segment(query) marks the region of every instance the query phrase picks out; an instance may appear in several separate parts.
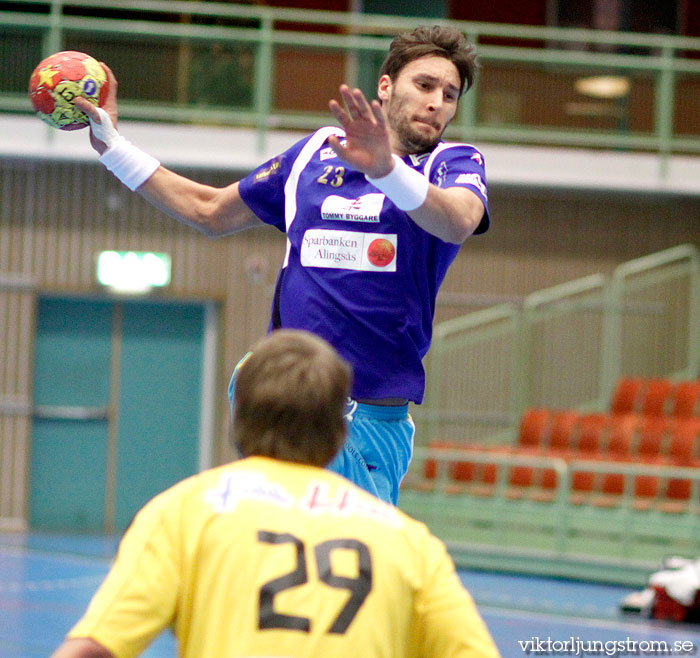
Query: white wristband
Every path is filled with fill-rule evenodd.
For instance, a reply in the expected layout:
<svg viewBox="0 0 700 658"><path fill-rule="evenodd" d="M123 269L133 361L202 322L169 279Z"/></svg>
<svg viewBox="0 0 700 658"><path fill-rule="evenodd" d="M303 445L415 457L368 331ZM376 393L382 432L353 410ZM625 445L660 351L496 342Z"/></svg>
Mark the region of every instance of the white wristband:
<svg viewBox="0 0 700 658"><path fill-rule="evenodd" d="M372 178L366 175L366 179L381 191L400 209L406 211L414 210L424 203L428 193L429 185L429 180L419 172L411 168L397 155L393 153L394 167L389 174L379 178Z"/></svg>
<svg viewBox="0 0 700 658"><path fill-rule="evenodd" d="M99 158L100 162L131 190L134 191L153 175L161 164L157 159L147 154L129 142L123 136L118 136L115 142Z"/></svg>

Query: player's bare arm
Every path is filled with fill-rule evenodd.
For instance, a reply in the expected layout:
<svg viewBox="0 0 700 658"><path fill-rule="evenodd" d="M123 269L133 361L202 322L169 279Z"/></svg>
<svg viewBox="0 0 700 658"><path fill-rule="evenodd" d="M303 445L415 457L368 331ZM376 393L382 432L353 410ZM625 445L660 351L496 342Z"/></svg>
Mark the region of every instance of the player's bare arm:
<svg viewBox="0 0 700 658"><path fill-rule="evenodd" d="M52 654L51 658L114 658L113 654L98 642L89 638L72 638L67 640Z"/></svg>
<svg viewBox="0 0 700 658"><path fill-rule="evenodd" d="M161 166L137 191L139 195L157 208L173 218L194 228L211 237L227 235L255 226L260 225L260 221L242 200L238 190L237 182L222 188L217 188L199 183L179 175Z"/></svg>
<svg viewBox="0 0 700 658"><path fill-rule="evenodd" d="M375 100L369 103L361 90L342 85L339 91L345 107L335 100L329 101L329 108L346 133L346 143L342 146L338 137L330 137L329 141L339 158L371 178L378 179L390 174L396 165L391 153L406 155L399 149L391 146L391 134L381 104ZM484 214L484 207L477 195L464 188L455 187L442 189L430 183L424 201L415 209L407 210L408 214L420 227L444 241L460 244L475 231Z"/></svg>
<svg viewBox="0 0 700 658"><path fill-rule="evenodd" d="M415 222L425 230L446 242L460 244L475 232L480 223L485 211L483 203L476 194L465 188L459 187L440 188L431 184L424 204L418 208L408 213Z"/></svg>
<svg viewBox="0 0 700 658"><path fill-rule="evenodd" d="M173 218L194 228L210 236L220 236L236 232L259 224L259 220L244 203L238 192L238 183L234 183L224 188L218 188L198 183L173 172L159 165L152 175L136 189L141 196L153 205ZM77 98L74 104L91 119L90 138L93 148L102 155L109 147L100 137L106 135L117 135L116 128L118 116L117 99L117 79L107 65L102 64L107 74L109 85L109 93L102 108L98 108L82 98ZM110 121L113 129L110 133L109 126Z"/></svg>

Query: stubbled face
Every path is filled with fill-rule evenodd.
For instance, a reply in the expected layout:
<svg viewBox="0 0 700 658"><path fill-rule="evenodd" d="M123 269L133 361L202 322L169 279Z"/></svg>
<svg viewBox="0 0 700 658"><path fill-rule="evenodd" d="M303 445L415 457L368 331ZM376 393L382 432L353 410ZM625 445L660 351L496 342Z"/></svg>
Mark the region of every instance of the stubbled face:
<svg viewBox="0 0 700 658"><path fill-rule="evenodd" d="M400 154L419 153L431 150L440 139L445 129L456 113L459 96L460 82L459 74L454 64L445 58L437 56L426 56L410 62L402 69L394 82L386 74L379 80L378 95L382 103L389 127L392 149Z"/></svg>

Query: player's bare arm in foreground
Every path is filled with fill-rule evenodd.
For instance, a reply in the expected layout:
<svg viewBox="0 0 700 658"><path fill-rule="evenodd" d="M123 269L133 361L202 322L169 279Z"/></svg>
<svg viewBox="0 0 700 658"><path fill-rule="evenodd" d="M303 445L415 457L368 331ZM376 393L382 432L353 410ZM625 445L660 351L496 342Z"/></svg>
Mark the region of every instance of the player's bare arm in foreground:
<svg viewBox="0 0 700 658"><path fill-rule="evenodd" d="M221 189L198 183L175 173L160 165L155 171L137 190L140 195L156 207L172 217L197 229L210 236L218 236L236 232L259 224L259 220L248 208L239 195L237 182ZM103 137L116 139L117 110L117 81L112 71L103 63L110 84L108 97L102 109L111 120L112 130L103 124L104 115L93 105L81 98L76 99L76 104L97 126L91 125L91 144L98 153L102 154L108 149L107 145L96 133Z"/></svg>
<svg viewBox="0 0 700 658"><path fill-rule="evenodd" d="M72 638L67 640L52 654L51 658L114 658L114 656L108 649L98 642L89 638Z"/></svg>

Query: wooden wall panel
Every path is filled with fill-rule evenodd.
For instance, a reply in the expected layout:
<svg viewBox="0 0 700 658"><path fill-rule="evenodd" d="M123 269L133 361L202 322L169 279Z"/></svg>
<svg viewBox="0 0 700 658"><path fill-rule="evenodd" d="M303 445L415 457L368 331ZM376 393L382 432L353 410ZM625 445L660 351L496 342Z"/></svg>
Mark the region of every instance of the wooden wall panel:
<svg viewBox="0 0 700 658"><path fill-rule="evenodd" d="M4 289L0 285L0 529L20 529L24 526L26 515L26 489L27 485L31 384L31 371L33 348L34 302L33 293L14 289Z"/></svg>
<svg viewBox="0 0 700 658"><path fill-rule="evenodd" d="M273 106L277 110L283 111L328 113L328 99L339 98L338 86L346 80L346 58L343 52L321 51L314 49L307 49L278 47L275 54L274 74L275 78ZM312 71L313 75L308 74Z"/></svg>

